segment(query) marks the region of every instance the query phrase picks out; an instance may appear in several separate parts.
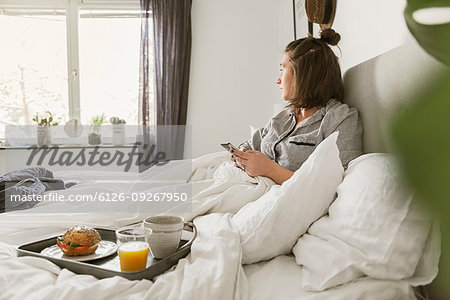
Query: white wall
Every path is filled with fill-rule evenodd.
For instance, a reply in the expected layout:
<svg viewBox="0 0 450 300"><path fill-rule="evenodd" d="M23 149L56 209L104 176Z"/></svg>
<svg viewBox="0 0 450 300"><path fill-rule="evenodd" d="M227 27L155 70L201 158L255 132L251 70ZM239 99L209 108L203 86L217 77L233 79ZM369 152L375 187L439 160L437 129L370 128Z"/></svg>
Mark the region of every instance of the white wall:
<svg viewBox="0 0 450 300"><path fill-rule="evenodd" d="M406 5L406 0L343 0L338 2L335 20L333 28L341 34L342 38L339 46L342 50L341 67L343 71L359 63L381 54L414 39L407 28L403 15L403 11Z"/></svg>
<svg viewBox="0 0 450 300"><path fill-rule="evenodd" d="M355 65L413 40L412 36L407 28L403 15L403 11L406 5L406 0L342 0L337 2L336 16L332 28L342 35L339 45L340 50L334 47L335 52L340 59L342 72ZM297 37L307 36L308 30L306 14L304 11L304 0L296 0L299 11L297 11L298 20L297 24ZM314 36L318 37L320 29L316 23L314 26Z"/></svg>
<svg viewBox="0 0 450 300"><path fill-rule="evenodd" d="M291 0L276 1L246 0L194 0L192 11L193 38L187 124L192 125L192 154L194 158L203 154L222 150L219 143L224 142L241 143L250 137L249 123L259 128L264 126L272 115L274 104L281 102L279 90L275 82L279 72L279 64L281 60L284 46L293 38Z"/></svg>
<svg viewBox="0 0 450 300"><path fill-rule="evenodd" d="M192 143L192 156L197 157L203 154L221 150L219 143L224 142L240 143L249 137L249 125L263 127L276 110L282 108L283 103L275 81L279 72L279 65L285 45L293 39L292 0L271 1L267 0L194 0L192 10L193 38L188 113L187 123L192 125L192 138L187 138L187 144ZM339 45L342 50L341 65L343 71L359 63L396 47L412 39L403 19L403 11L407 0L343 0L338 2L335 21L333 28L341 34L342 39ZM300 26L306 26L307 20L298 20Z"/></svg>

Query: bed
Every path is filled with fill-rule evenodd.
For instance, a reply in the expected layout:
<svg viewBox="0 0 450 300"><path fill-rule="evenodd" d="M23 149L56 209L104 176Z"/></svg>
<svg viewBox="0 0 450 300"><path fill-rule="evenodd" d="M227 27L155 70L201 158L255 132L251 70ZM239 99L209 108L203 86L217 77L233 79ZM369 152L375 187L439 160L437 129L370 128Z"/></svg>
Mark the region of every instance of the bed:
<svg viewBox="0 0 450 300"><path fill-rule="evenodd" d="M280 186L265 178L252 178L230 164L227 152L212 153L193 160L174 161L162 166L155 166L143 173L130 173L126 177L116 172L55 172L54 176L66 180L77 179L83 183L58 192L62 195L101 192L154 191L147 184L156 182L159 190L170 187L171 191L184 191L187 187L192 195L192 204L181 204L163 208L163 212L147 210L145 206L135 205L130 209L128 204L109 214L96 204L74 203L68 205L40 204L28 210L0 214L0 299L76 299L290 299L414 299L418 296L416 287L429 284L437 275L440 250L439 226L414 198L414 192L401 185L395 157L387 153L390 144L387 125L393 112L406 112L409 103L403 100L424 88L424 78L430 78L444 68L415 44L407 44L349 69L344 76L347 102L359 109L365 130L364 141L365 154L351 162L347 170L343 169L339 160L335 134L324 140L292 178ZM168 272L150 280L130 281L121 277L99 279L62 269L46 260L33 257L17 257L15 246L63 232L69 227L80 223L96 227L113 228L142 221L146 216L157 213L176 214L194 222L198 229L198 237L194 242L189 255Z"/></svg>

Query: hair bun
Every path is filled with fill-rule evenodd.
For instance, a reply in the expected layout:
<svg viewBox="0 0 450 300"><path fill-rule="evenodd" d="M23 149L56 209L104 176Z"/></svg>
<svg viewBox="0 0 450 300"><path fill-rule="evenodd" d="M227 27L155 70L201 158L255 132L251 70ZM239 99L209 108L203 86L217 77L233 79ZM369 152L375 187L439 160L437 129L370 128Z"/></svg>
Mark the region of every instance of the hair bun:
<svg viewBox="0 0 450 300"><path fill-rule="evenodd" d="M341 38L340 34L336 32L332 29L330 28L328 28L321 31L320 36L321 36L320 40L330 45L335 46L337 45Z"/></svg>

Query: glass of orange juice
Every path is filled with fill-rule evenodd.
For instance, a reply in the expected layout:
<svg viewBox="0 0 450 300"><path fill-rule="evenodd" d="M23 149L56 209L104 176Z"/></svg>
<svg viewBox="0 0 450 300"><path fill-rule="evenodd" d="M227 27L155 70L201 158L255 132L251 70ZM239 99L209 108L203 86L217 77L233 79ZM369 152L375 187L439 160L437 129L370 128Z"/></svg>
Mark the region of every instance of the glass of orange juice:
<svg viewBox="0 0 450 300"><path fill-rule="evenodd" d="M130 226L117 229L116 234L121 271L131 272L134 271L138 271L146 268L148 255L149 246L148 242L148 237L151 233L151 229L138 226Z"/></svg>

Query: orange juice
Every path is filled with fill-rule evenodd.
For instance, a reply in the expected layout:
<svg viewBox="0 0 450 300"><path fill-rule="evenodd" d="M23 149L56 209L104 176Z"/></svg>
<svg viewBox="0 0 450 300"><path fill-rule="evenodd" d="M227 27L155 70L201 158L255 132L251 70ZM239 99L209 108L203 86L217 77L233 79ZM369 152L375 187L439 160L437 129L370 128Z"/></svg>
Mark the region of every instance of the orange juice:
<svg viewBox="0 0 450 300"><path fill-rule="evenodd" d="M136 271L141 270L146 268L147 259L148 255L148 247L149 247L148 243L140 241L131 241L133 242L128 242L121 245L120 246L118 251L119 255L121 270L124 271Z"/></svg>

